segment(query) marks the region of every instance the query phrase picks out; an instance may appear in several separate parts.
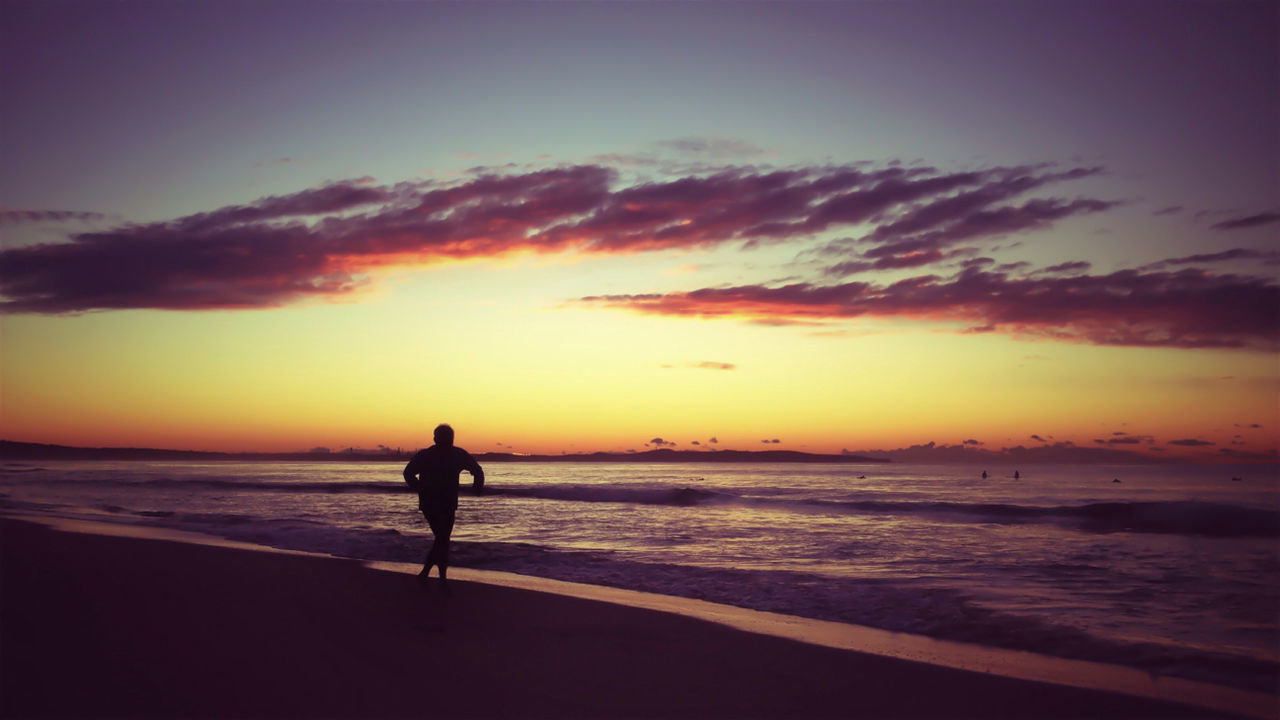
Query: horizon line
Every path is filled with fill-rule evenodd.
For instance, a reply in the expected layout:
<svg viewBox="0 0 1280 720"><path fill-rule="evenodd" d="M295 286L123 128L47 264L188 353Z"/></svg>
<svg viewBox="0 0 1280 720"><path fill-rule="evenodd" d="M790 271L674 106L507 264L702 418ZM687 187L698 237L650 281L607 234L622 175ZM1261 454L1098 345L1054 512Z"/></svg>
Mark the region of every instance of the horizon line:
<svg viewBox="0 0 1280 720"><path fill-rule="evenodd" d="M1020 445L994 450L962 445L936 445L931 443L890 450L842 450L836 454L778 448L750 449L708 447L679 449L664 447L643 449L578 451L561 450L558 454L493 450L477 451L472 454L491 462L533 462L598 460L615 461L634 458L639 462L674 455L684 458L730 454L788 463L778 456L830 463L958 464L1019 462L1037 464L1106 464L1129 465L1183 463L1191 464L1278 465L1280 461L1274 450L1270 456L1159 456L1131 451L1063 444L1027 447ZM109 459L92 454L171 456L163 459L235 459L323 461L349 459L365 461L407 459L420 448L359 448L352 446L336 451L318 447L307 450L201 450L128 446L81 446L0 439L0 459L9 460ZM147 459L141 457L119 459Z"/></svg>

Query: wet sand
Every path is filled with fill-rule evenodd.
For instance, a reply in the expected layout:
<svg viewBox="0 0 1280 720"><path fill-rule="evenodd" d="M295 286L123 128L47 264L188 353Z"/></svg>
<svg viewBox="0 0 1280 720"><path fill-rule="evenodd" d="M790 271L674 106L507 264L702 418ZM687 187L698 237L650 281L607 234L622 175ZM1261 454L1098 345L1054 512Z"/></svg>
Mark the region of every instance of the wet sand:
<svg viewBox="0 0 1280 720"><path fill-rule="evenodd" d="M1208 710L1110 693L1039 683L768 637L689 617L593 600L457 580L449 597L403 574L367 568L357 562L137 538L61 532L20 520L2 519L0 525L0 709L5 716L157 717L893 717L972 718L1011 717L1129 718L1214 717Z"/></svg>

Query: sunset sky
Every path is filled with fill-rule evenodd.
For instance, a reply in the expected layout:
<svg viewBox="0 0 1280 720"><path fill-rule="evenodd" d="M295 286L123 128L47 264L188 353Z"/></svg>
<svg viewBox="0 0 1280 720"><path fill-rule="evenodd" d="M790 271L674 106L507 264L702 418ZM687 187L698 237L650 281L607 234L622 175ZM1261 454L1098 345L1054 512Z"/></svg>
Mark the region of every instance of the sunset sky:
<svg viewBox="0 0 1280 720"><path fill-rule="evenodd" d="M1280 6L1273 2L824 2L820 3L4 2L0 7L0 438L57 444L273 451L428 444L435 423L452 422L467 450L556 453L662 447L852 451L912 446L1105 448L1198 459L1275 459L1280 398Z"/></svg>

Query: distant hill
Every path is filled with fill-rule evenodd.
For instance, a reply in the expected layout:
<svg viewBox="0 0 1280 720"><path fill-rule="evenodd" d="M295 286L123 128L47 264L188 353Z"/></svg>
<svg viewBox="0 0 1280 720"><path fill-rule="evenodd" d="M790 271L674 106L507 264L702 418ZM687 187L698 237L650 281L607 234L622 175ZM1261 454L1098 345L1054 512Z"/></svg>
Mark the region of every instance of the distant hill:
<svg viewBox="0 0 1280 720"><path fill-rule="evenodd" d="M601 452L582 454L550 455L518 455L506 453L481 453L475 455L476 460L494 462L511 461L534 462L602 462L679 463L714 462L723 463L815 463L838 464L887 463L891 460L853 455L818 454L781 450L749 451L731 450L708 450L704 451L678 450L664 448L634 453L609 453Z"/></svg>
<svg viewBox="0 0 1280 720"><path fill-rule="evenodd" d="M235 453L145 448L90 448L19 442L0 440L0 460L149 460L153 461L176 460L279 461L330 461L407 460L410 455L391 452L305 452L283 453Z"/></svg>
<svg viewBox="0 0 1280 720"><path fill-rule="evenodd" d="M367 461L406 462L412 454L391 451L367 452L234 453L143 448L87 448L0 440L0 459L9 461L22 460L126 460L151 461L183 460L359 462ZM782 450L749 451L731 450L690 451L665 448L633 453L598 453L553 455L521 455L510 453L475 453L476 459L481 462L618 462L641 463L814 463L837 464L888 463L885 459L846 454L816 454Z"/></svg>

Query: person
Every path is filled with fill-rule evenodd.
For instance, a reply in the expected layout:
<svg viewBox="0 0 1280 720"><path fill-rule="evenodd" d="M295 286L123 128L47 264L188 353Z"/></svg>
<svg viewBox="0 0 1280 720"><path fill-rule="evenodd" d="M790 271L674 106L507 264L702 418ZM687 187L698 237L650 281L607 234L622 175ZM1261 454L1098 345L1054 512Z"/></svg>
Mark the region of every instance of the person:
<svg viewBox="0 0 1280 720"><path fill-rule="evenodd" d="M450 537L454 526L459 490L459 475L462 470L468 471L473 479L472 490L477 496L482 493L484 482L484 471L469 453L454 445L454 431L447 423L435 427L433 435L435 444L416 453L404 468L403 475L405 482L419 495L419 506L434 536L432 544L425 558L419 577L425 582L433 565L438 566L441 587L448 592L447 575Z"/></svg>

